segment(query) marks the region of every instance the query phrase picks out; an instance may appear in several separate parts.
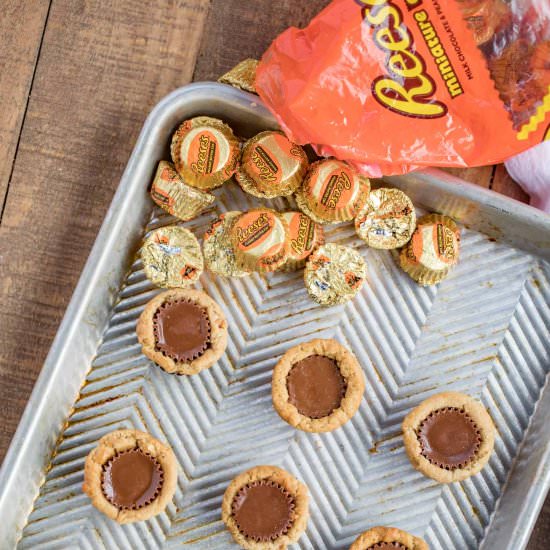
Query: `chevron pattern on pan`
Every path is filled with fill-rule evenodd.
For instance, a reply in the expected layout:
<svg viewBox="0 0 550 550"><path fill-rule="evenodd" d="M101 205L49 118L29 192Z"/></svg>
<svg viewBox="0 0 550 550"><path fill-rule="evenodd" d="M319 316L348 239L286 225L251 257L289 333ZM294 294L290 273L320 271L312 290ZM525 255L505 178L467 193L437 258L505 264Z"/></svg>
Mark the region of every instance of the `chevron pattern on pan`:
<svg viewBox="0 0 550 550"><path fill-rule="evenodd" d="M369 264L369 282L353 302L327 311L318 307L308 298L299 272L228 280L204 274L199 284L222 306L229 320L229 349L216 366L194 377L168 376L142 356L133 329L144 304L157 292L144 277L139 259L133 264L85 384L57 448L20 543L20 548L81 548L85 549L190 548L225 549L233 546L220 518L221 497L231 478L244 469L262 463L279 464L307 483L311 497L311 520L297 548L344 550L361 531L375 524L395 525L426 537L431 548L444 550L477 548L488 525L550 367L550 357L546 339L550 323L550 268L525 254L490 241L475 232L464 231L461 263L438 288L420 288L400 271L390 253L371 250L361 245L350 226L331 228L327 239L357 246ZM165 513L144 523L119 526L95 511L81 491L84 458L103 434L120 427L136 427L172 444L180 467L177 494ZM270 390L271 371L279 356L292 345L316 337L333 337L353 349L364 369L367 382L366 397L352 421L330 434L306 434L292 429L272 410ZM460 484L441 486L411 469L400 439L400 423L409 409L431 394L450 389L468 392L480 398L488 408L498 429L496 451L484 472ZM232 186L225 186L217 204L220 211L249 208L255 203ZM187 224L198 236L204 234L213 212ZM147 230L175 221L155 211ZM289 204L279 199L273 206L281 210Z"/></svg>

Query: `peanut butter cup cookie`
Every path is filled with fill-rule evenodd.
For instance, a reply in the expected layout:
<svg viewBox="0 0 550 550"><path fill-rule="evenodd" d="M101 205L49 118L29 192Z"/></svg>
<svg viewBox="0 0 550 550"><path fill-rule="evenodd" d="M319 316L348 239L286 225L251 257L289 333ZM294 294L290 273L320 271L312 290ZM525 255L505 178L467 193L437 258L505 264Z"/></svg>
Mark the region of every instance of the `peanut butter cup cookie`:
<svg viewBox="0 0 550 550"><path fill-rule="evenodd" d="M425 400L407 415L402 425L405 448L413 466L425 475L443 483L448 483L465 479L479 472L488 461L494 446L494 425L486 409L477 401L465 394L453 392L448 392L435 395Z"/></svg>
<svg viewBox="0 0 550 550"><path fill-rule="evenodd" d="M90 498L95 507L110 518L120 523L128 523L145 520L162 512L174 495L177 479L176 459L171 448L148 434L137 430L118 430L108 434L100 439L98 446L89 453L85 462L83 490Z"/></svg>
<svg viewBox="0 0 550 550"><path fill-rule="evenodd" d="M379 526L371 529L361 534L354 542L351 546L349 550L429 550L427 543L422 539L414 536L407 532L393 527L383 527Z"/></svg>
<svg viewBox="0 0 550 550"><path fill-rule="evenodd" d="M236 542L246 550L285 550L289 544L296 542L305 530L308 517L308 495L306 486L284 470L274 466L257 466L235 477L225 492L222 504L222 519Z"/></svg>
<svg viewBox="0 0 550 550"><path fill-rule="evenodd" d="M220 307L205 292L189 289L173 289L161 293L148 302L138 321L136 332L144 354L169 373L190 375L212 366L224 353L227 343L227 323Z"/></svg>
<svg viewBox="0 0 550 550"><path fill-rule="evenodd" d="M353 354L335 340L316 339L294 347L287 351L275 366L272 383L272 395L274 407L280 416L291 425L301 430L311 432L328 432L340 427L352 417L359 407L365 388L364 376L360 366Z"/></svg>

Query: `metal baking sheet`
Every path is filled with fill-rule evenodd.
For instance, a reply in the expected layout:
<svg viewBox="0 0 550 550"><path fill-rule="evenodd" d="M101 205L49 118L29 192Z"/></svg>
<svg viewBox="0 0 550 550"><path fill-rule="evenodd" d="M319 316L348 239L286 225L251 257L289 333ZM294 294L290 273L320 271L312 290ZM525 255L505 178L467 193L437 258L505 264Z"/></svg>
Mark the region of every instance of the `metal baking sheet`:
<svg viewBox="0 0 550 550"><path fill-rule="evenodd" d="M435 171L389 180L409 192L418 205L453 215L464 224L461 261L450 277L436 288L420 288L398 269L390 253L365 248L348 225L329 229L328 239L358 247L368 263L368 283L353 302L326 311L308 299L300 274L276 274L229 280L204 274L199 283L223 308L230 323L228 351L215 367L191 377L168 376L142 356L133 329L144 304L157 292L145 278L137 253L146 231L175 221L154 208L147 191L158 160L168 158L169 137L180 120L202 113L227 119L242 137L273 126L275 122L254 96L218 84L202 83L184 87L161 101L146 122L0 472L0 548L111 549L167 548L228 549L234 546L220 519L221 497L232 476L251 466L268 463L282 466L307 484L312 502L307 532L294 548L345 550L359 533L377 524L398 526L426 538L431 549L521 549L525 545L550 482L550 391L546 386L550 364L550 267L542 258L549 259L550 219L529 207ZM84 458L103 434L120 427L140 428L172 444L180 467L176 496L165 513L144 523L120 526L98 513L81 490ZM281 420L271 407L270 373L278 357L289 347L313 337L334 337L355 351L364 369L368 387L359 411L348 424L330 434L299 433ZM416 472L407 461L400 435L400 424L406 412L426 397L441 390L463 390L483 400L498 429L495 451L487 467L478 475L461 483L442 486ZM218 191L218 200L208 213L185 225L201 236L216 212L248 208L257 202L230 183ZM287 206L282 199L274 207Z"/></svg>

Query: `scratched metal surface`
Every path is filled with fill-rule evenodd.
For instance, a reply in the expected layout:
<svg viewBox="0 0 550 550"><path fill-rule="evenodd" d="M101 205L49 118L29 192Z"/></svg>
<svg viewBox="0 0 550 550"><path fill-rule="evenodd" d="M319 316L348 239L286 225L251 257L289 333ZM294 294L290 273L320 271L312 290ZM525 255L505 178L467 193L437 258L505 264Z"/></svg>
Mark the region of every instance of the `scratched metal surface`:
<svg viewBox="0 0 550 550"><path fill-rule="evenodd" d="M166 158L169 135L180 120L202 112L223 117L234 123L242 136L274 124L253 96L207 83L182 89L165 100L147 122L54 345L0 475L1 548L46 549L230 548L234 546L220 519L221 497L232 476L256 464L279 464L306 483L311 495L311 520L296 548L344 550L359 533L376 524L394 525L425 537L431 549L522 549L548 486L550 392L544 389L550 367L550 266L539 258L504 243L517 237L505 232L515 220L527 219L531 211L506 200L507 220L492 214L501 199L485 193L472 210L470 199L461 200L440 174L395 181L429 207L439 200L439 209L461 218L460 208L470 229L463 229L461 261L448 279L435 288L420 288L398 269L390 252L370 250L354 237L352 226L330 228L327 239L356 246L368 263L368 283L352 303L327 310L319 308L308 298L299 272L228 280L204 274L198 284L223 307L229 322L229 349L216 366L194 377L170 377L141 355L134 328L143 306L157 291L146 279L136 252L146 231L175 221L152 207L146 191L158 159ZM81 490L84 458L103 434L120 427L140 428L173 445L180 468L176 496L164 514L143 523L119 526L96 511ZM364 370L368 387L359 411L346 426L329 434L307 434L293 430L272 410L270 391L271 371L278 357L291 346L314 337L334 337L354 350ZM495 421L498 430L495 452L483 472L461 483L444 486L422 476L409 465L400 436L400 424L405 414L427 396L442 390L464 391L481 399ZM201 236L216 213L253 206L257 202L231 184L223 186L211 211L185 225ZM550 242L547 219L535 217L530 230ZM498 241L474 230L489 224L501 233ZM430 195L430 177L439 181ZM276 209L288 204L278 198Z"/></svg>

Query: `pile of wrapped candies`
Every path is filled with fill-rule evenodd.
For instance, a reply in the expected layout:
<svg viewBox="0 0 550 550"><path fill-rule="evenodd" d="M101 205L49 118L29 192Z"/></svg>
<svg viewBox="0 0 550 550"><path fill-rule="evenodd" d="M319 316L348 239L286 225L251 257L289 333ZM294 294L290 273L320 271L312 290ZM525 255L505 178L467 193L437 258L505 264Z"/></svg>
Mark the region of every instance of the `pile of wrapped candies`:
<svg viewBox="0 0 550 550"><path fill-rule="evenodd" d="M193 219L214 202L216 197L209 192L234 177L244 192L259 198L294 197L300 211L278 212L268 207L258 207L245 212L229 211L219 216L204 235L203 250L191 231L177 225L160 228L150 233L141 250L146 276L160 287L185 287L195 282L205 267L211 272L226 277L244 277L253 272L293 271L303 268L305 285L312 299L324 306L342 304L354 297L366 279L366 264L361 255L351 247L325 241L323 225L353 222L358 236L370 247L380 249L400 249L399 264L418 283L426 285L434 284L444 279L458 259L460 236L457 226L449 217L431 213L417 220L414 207L409 197L399 189L383 188L371 190L370 181L349 164L333 158L322 159L310 164L304 150L278 131L264 131L243 143L223 121L210 117L200 116L183 122L174 133L171 144L172 163L160 161L151 189L152 199L167 212L183 221Z"/></svg>

